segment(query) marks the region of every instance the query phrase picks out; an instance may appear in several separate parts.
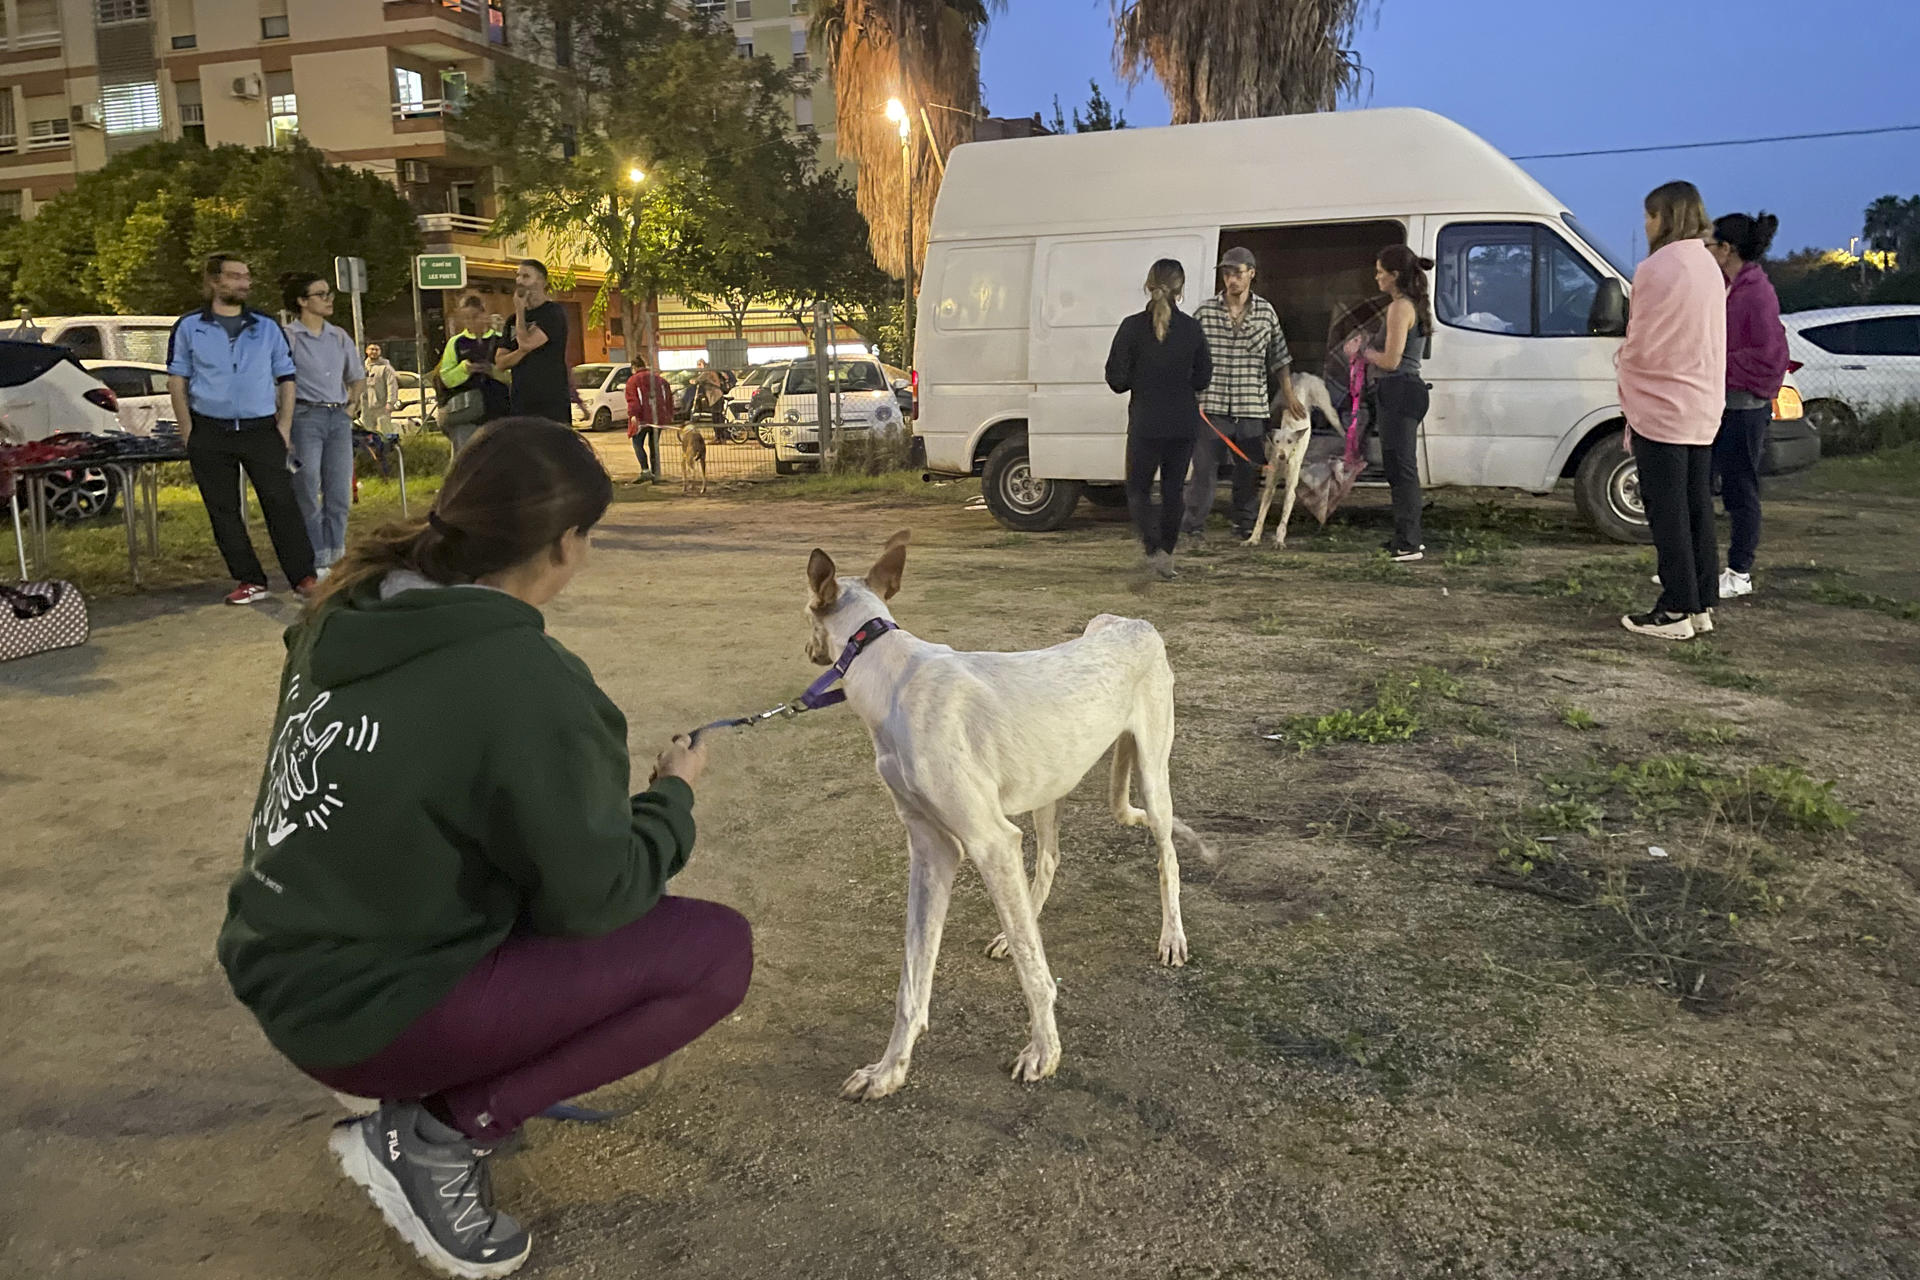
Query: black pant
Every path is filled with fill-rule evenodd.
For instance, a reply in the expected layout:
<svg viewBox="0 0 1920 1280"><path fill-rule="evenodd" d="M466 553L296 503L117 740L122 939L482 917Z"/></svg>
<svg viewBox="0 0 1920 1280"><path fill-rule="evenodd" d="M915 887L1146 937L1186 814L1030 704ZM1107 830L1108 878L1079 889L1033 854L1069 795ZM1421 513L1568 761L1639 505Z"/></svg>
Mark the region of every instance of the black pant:
<svg viewBox="0 0 1920 1280"><path fill-rule="evenodd" d="M1422 547L1422 499L1418 462L1418 433L1430 402L1428 386L1421 380L1409 375L1389 375L1379 379L1376 386L1377 428L1382 448L1382 462L1391 493L1394 527L1393 541L1396 550L1413 550Z"/></svg>
<svg viewBox="0 0 1920 1280"><path fill-rule="evenodd" d="M240 476L242 468L255 489L279 564L292 586L314 575L314 553L287 468L287 450L277 428L270 424L239 429L196 417L188 442L189 462L218 546L235 582L265 586L268 578L249 539L241 511Z"/></svg>
<svg viewBox="0 0 1920 1280"><path fill-rule="evenodd" d="M1655 544L1662 591L1656 610L1671 614L1697 614L1715 606L1718 588L1718 556L1711 501L1712 446L1669 444L1652 441L1635 433L1631 441L1638 468L1639 489Z"/></svg>
<svg viewBox="0 0 1920 1280"><path fill-rule="evenodd" d="M1132 521L1147 554L1175 550L1185 508L1184 491L1187 471L1194 455L1195 441L1191 434L1173 438L1147 438L1130 433L1127 438L1126 469L1126 492ZM1157 519L1152 505L1152 487L1156 473L1160 482L1161 500Z"/></svg>
<svg viewBox="0 0 1920 1280"><path fill-rule="evenodd" d="M632 445L642 474L657 479L660 474L660 451L654 427L644 424L639 426L632 437ZM651 447L652 461L649 461L649 451Z"/></svg>
<svg viewBox="0 0 1920 1280"><path fill-rule="evenodd" d="M1232 465L1230 518L1235 532L1243 537L1251 532L1256 517L1261 479L1260 468L1264 465L1267 418L1212 416L1212 426L1203 421L1195 438L1192 475L1185 494L1184 532L1201 533L1212 509L1220 464L1230 458ZM1221 433L1233 442L1234 449L1221 439Z"/></svg>
<svg viewBox="0 0 1920 1280"><path fill-rule="evenodd" d="M1722 501L1733 528L1727 560L1728 567L1744 575L1752 570L1761 529L1760 466L1771 416L1770 406L1725 411L1712 451L1712 473L1720 482Z"/></svg>

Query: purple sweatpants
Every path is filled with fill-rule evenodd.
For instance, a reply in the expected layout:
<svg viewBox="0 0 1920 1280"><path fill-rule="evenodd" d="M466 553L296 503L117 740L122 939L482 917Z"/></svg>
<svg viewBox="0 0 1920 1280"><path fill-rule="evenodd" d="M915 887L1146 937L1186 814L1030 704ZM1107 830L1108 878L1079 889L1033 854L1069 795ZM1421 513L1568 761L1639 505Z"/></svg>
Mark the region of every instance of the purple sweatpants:
<svg viewBox="0 0 1920 1280"><path fill-rule="evenodd" d="M642 1070L688 1044L741 1004L753 966L751 930L745 918L729 907L696 899L664 897L643 918L596 938L512 936L474 967L450 994L375 1056L354 1066L303 1070L329 1088L364 1097L406 1101L438 1096L460 1129L475 1141L498 1141L545 1108Z"/></svg>

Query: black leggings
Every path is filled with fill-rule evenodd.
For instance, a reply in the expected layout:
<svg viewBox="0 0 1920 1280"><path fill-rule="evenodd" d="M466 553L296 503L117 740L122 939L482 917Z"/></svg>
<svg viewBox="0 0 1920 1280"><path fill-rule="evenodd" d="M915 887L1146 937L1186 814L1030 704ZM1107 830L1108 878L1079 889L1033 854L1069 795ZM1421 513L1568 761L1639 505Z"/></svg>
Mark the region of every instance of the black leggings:
<svg viewBox="0 0 1920 1280"><path fill-rule="evenodd" d="M1715 607L1718 591L1718 550L1711 501L1712 446L1657 443L1635 433L1631 441L1637 466L1640 493L1655 546L1662 591L1656 610L1671 614L1696 614Z"/></svg>
<svg viewBox="0 0 1920 1280"><path fill-rule="evenodd" d="M1130 433L1127 440L1125 485L1132 522L1147 554L1174 551L1185 509L1184 486L1195 449L1195 437L1188 433L1176 438L1146 438ZM1153 509L1152 488L1156 473L1160 478L1161 500L1157 520Z"/></svg>
<svg viewBox="0 0 1920 1280"><path fill-rule="evenodd" d="M1395 374L1381 377L1376 384L1377 428L1382 448L1382 462L1391 493L1394 528L1393 540L1396 550L1416 550L1422 546L1422 499L1418 462L1418 432L1430 404L1428 386L1416 376Z"/></svg>

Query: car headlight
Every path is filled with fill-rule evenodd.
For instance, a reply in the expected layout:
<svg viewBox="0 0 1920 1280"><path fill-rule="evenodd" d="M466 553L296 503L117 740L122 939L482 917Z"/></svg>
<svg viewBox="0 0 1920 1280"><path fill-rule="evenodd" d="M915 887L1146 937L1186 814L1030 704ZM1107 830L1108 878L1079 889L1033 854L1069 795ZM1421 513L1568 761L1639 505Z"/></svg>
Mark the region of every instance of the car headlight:
<svg viewBox="0 0 1920 1280"><path fill-rule="evenodd" d="M890 421L893 416L893 411L889 406L883 405L875 409L874 417L877 421L884 422Z"/></svg>
<svg viewBox="0 0 1920 1280"><path fill-rule="evenodd" d="M789 409L785 415L785 421L789 423L796 423L800 420L800 416L797 410Z"/></svg>

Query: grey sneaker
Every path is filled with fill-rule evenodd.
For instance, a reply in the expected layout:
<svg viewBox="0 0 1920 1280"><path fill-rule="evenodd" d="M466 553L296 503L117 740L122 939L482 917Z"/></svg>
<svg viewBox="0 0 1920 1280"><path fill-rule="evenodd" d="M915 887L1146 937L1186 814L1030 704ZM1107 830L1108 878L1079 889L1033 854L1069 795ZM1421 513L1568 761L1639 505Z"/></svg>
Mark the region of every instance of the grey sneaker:
<svg viewBox="0 0 1920 1280"><path fill-rule="evenodd" d="M439 1125L418 1103L384 1103L375 1114L335 1124L328 1143L346 1175L365 1189L387 1221L435 1271L458 1280L489 1280L516 1272L530 1255L531 1237L513 1218L493 1207L489 1166L490 1146L477 1145Z"/></svg>
<svg viewBox="0 0 1920 1280"><path fill-rule="evenodd" d="M1163 581L1169 581L1179 576L1174 564L1172 552L1160 551L1147 556L1148 568Z"/></svg>

